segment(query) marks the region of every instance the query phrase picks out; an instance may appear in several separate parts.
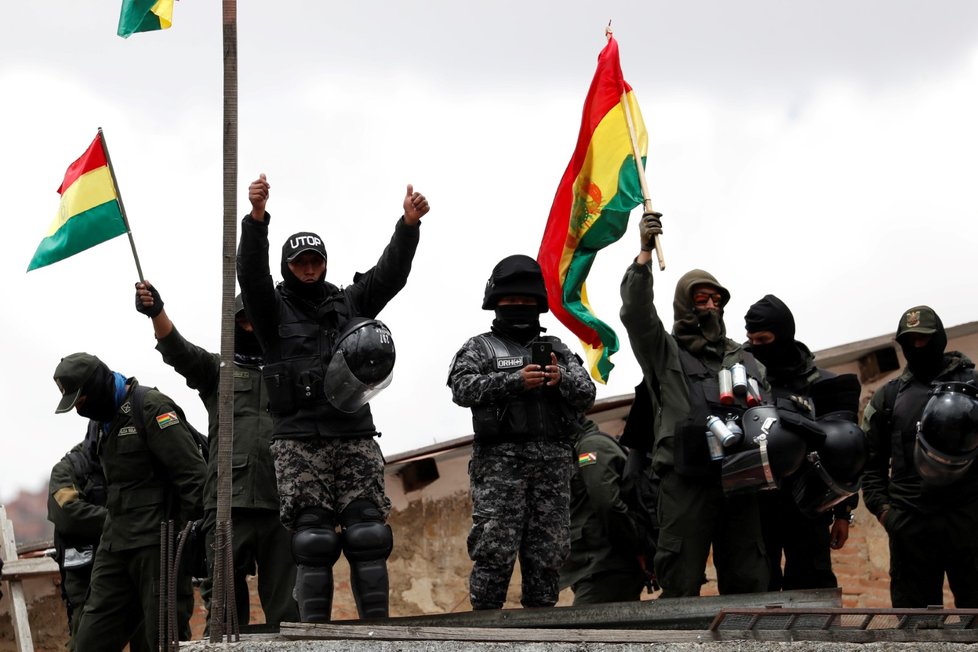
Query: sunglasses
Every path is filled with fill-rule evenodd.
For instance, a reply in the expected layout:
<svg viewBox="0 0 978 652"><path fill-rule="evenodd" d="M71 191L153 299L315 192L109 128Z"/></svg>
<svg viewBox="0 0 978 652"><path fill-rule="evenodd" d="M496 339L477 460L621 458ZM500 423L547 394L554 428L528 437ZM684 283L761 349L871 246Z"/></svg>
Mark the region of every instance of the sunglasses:
<svg viewBox="0 0 978 652"><path fill-rule="evenodd" d="M721 293L697 292L693 296L693 302L696 307L705 307L711 299L715 307L719 307L721 305L722 297Z"/></svg>

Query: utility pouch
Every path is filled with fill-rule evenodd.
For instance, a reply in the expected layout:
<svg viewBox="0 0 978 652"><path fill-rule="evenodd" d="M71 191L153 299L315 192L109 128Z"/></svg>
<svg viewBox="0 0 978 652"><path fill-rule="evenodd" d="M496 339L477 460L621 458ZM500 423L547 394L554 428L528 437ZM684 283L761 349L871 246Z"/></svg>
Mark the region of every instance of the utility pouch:
<svg viewBox="0 0 978 652"><path fill-rule="evenodd" d="M289 414L296 411L297 407L294 396L294 384L291 377L291 371L289 363L280 362L265 365L262 371L262 375L269 398L268 407L270 412L280 414Z"/></svg>
<svg viewBox="0 0 978 652"><path fill-rule="evenodd" d="M707 430L705 423L700 425L690 424L677 428L675 438L674 459L676 471L681 475L687 477L707 477L715 474L719 468L718 464L711 460L706 434Z"/></svg>

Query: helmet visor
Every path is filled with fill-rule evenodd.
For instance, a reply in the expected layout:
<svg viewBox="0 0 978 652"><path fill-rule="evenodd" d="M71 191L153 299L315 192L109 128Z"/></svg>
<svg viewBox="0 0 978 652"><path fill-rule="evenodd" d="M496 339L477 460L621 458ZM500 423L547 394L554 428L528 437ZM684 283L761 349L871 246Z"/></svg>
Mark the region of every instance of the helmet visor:
<svg viewBox="0 0 978 652"><path fill-rule="evenodd" d="M330 404L338 410L348 413L353 413L369 402L372 398L391 383L393 375L392 369L386 377L374 382L366 383L360 381L349 367L343 351L337 351L333 356L327 368L326 379L324 384L326 397Z"/></svg>

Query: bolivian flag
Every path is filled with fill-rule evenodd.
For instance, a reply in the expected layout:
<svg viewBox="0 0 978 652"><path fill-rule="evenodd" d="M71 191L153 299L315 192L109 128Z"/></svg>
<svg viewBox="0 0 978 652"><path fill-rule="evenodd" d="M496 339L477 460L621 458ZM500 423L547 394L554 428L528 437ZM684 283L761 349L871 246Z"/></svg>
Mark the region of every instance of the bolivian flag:
<svg viewBox="0 0 978 652"><path fill-rule="evenodd" d="M126 225L121 212L111 172L107 162L100 131L83 155L69 166L58 192L61 196L59 211L29 264L28 271L62 260L84 250L127 232Z"/></svg>
<svg viewBox="0 0 978 652"><path fill-rule="evenodd" d="M585 281L597 252L620 238L626 230L630 210L644 202L623 103L627 101L644 170L648 138L638 105L631 88L624 80L620 65L617 41L609 35L608 43L599 55L597 69L585 102L581 127L576 148L557 190L538 255L554 315L582 340L592 378L605 384L613 364L609 359L619 348L617 335L609 326L596 317L588 302Z"/></svg>
<svg viewBox="0 0 978 652"><path fill-rule="evenodd" d="M172 26L173 0L123 0L121 10L117 32L120 37L127 38L133 33L167 29Z"/></svg>

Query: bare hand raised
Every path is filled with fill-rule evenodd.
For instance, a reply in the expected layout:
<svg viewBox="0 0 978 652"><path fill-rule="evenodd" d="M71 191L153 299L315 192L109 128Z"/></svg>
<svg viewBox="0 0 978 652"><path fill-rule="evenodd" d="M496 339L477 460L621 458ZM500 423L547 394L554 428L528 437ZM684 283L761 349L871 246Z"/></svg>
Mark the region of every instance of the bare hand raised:
<svg viewBox="0 0 978 652"><path fill-rule="evenodd" d="M428 213L430 209L428 201L423 195L414 191L412 184L408 184L405 198L403 204L405 222L410 225L415 225L420 221L421 217Z"/></svg>
<svg viewBox="0 0 978 652"><path fill-rule="evenodd" d="M258 179L249 184L248 197L252 205L251 217L257 221L264 221L265 208L269 195L270 185L267 181L266 175L262 172Z"/></svg>

